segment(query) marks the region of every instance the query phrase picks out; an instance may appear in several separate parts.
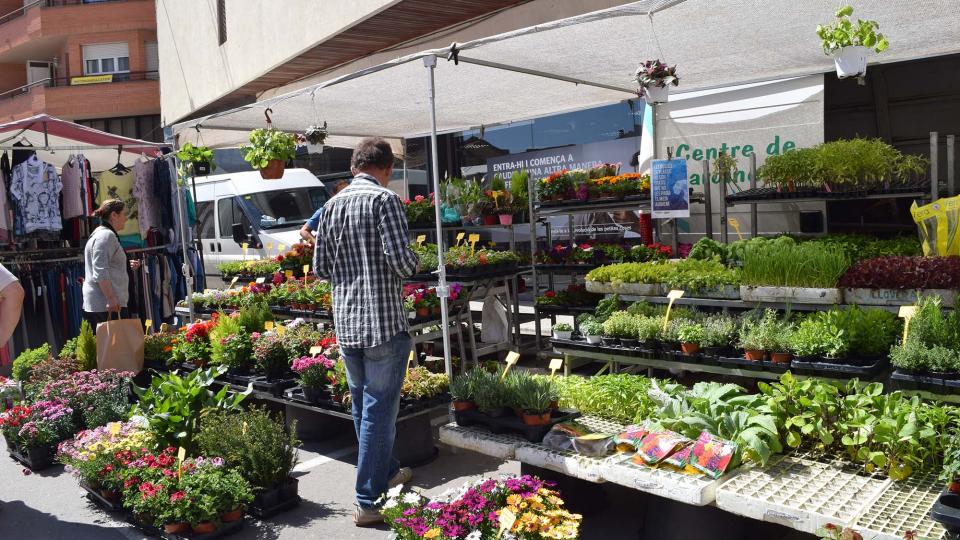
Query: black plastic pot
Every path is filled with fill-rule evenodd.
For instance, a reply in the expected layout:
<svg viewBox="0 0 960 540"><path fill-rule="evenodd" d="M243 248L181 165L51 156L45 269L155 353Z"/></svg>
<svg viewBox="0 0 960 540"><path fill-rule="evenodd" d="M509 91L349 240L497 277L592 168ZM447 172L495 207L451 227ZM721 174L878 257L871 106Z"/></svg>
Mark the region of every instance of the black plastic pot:
<svg viewBox="0 0 960 540"><path fill-rule="evenodd" d="M317 403L322 397L325 391L321 388L311 387L301 387L304 395L305 399L311 403Z"/></svg>
<svg viewBox="0 0 960 540"><path fill-rule="evenodd" d="M296 506L300 503L301 499L298 494L298 479L289 477L284 481L270 489L257 492L247 511L252 515L260 519L265 519L292 508Z"/></svg>
<svg viewBox="0 0 960 540"><path fill-rule="evenodd" d="M621 346L629 348L636 348L638 345L638 340L630 338L620 338L620 342Z"/></svg>
<svg viewBox="0 0 960 540"><path fill-rule="evenodd" d="M554 410L551 414L551 419L548 424L532 426L524 424L522 420L515 415L507 417L492 417L476 410L454 412L457 425L464 426L480 425L486 427L495 434L506 433L515 433L519 434L531 442L538 443L542 441L546 433L550 431L555 424L578 417L580 413L573 411L564 411Z"/></svg>
<svg viewBox="0 0 960 540"><path fill-rule="evenodd" d="M612 337L602 336L601 339L602 345L608 347L612 347L619 346L620 342L620 338Z"/></svg>
<svg viewBox="0 0 960 540"><path fill-rule="evenodd" d="M17 448L13 448L9 450L12 457L24 465L32 471L39 471L53 466L57 447L56 445L49 447L33 447L25 449Z"/></svg>

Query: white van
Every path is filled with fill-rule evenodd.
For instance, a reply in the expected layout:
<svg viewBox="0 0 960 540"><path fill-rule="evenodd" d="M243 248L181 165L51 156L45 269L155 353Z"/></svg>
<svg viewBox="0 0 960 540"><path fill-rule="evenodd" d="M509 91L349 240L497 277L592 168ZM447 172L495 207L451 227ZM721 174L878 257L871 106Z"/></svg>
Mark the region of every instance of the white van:
<svg viewBox="0 0 960 540"><path fill-rule="evenodd" d="M248 243L247 260L276 256L281 243L287 248L300 241L299 229L329 197L327 190L319 179L307 169L286 169L282 178L277 180L263 180L258 171L242 172L196 178L197 229L202 248L205 272L208 277L219 276L218 265L223 262L244 260L244 255L241 243Z"/></svg>

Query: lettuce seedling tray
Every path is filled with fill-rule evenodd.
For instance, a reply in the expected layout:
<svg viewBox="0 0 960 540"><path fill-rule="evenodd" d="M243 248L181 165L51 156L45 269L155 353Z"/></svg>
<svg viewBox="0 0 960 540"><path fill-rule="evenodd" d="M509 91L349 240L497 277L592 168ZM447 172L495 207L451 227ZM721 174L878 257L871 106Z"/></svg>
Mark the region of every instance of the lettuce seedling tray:
<svg viewBox="0 0 960 540"><path fill-rule="evenodd" d="M763 521L777 523L812 535L818 528L830 523L841 526L849 526L883 491L891 481L886 478L867 474L857 467L834 460L824 460L798 456L787 456L765 467L741 471L716 489L716 503L718 507L732 513Z"/></svg>
<svg viewBox="0 0 960 540"><path fill-rule="evenodd" d="M452 447L458 448L475 452L504 460L511 460L515 458L515 452L518 447L527 443L525 439L515 434L496 434L470 427L463 427L450 423L440 428L439 433L440 441Z"/></svg>
<svg viewBox="0 0 960 540"><path fill-rule="evenodd" d="M732 476L728 475L714 480L704 475L693 475L679 472L663 467L653 467L633 462L634 453L611 456L604 461L600 468L600 474L605 481L673 500L697 506L704 506L714 502L717 486Z"/></svg>
<svg viewBox="0 0 960 540"><path fill-rule="evenodd" d="M943 540L957 536L951 537L943 526L930 516L941 494L940 489L941 484L935 476L915 476L902 481L891 482L881 495L860 514L853 527L867 540L902 540L909 531L917 532L916 540Z"/></svg>

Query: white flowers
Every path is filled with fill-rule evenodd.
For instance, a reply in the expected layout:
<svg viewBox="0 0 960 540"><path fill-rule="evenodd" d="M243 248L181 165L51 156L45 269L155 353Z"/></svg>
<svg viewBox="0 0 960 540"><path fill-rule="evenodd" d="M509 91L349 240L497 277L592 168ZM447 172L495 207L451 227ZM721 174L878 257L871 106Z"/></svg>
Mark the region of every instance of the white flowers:
<svg viewBox="0 0 960 540"><path fill-rule="evenodd" d="M399 496L403 488L402 484L389 489L386 495L387 499L394 499Z"/></svg>
<svg viewBox="0 0 960 540"><path fill-rule="evenodd" d="M475 530L466 536L465 540L482 540L481 533L479 530Z"/></svg>
<svg viewBox="0 0 960 540"><path fill-rule="evenodd" d="M396 507L398 503L397 503L396 499L392 498L390 498L383 504L382 508L385 509L390 509Z"/></svg>
<svg viewBox="0 0 960 540"><path fill-rule="evenodd" d="M415 492L409 492L404 495L402 500L405 504L412 505L418 504L421 500L421 496Z"/></svg>

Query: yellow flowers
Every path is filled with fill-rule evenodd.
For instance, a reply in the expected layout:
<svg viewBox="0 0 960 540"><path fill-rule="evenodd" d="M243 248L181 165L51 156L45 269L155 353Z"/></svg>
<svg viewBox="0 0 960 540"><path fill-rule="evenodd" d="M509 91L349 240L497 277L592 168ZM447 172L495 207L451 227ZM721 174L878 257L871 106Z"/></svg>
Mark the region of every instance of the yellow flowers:
<svg viewBox="0 0 960 540"><path fill-rule="evenodd" d="M525 498L516 494L509 495L507 499L508 509L518 517L510 531L514 533L529 533L538 534L545 538L561 540L578 538L579 525L583 516L576 514L572 514L560 507L564 502L551 490L542 487L536 494L530 495ZM545 502L550 504L555 509L548 509Z"/></svg>
<svg viewBox="0 0 960 540"><path fill-rule="evenodd" d="M437 538L441 534L441 530L438 528L433 528L424 533L423 537L429 539L433 538Z"/></svg>

